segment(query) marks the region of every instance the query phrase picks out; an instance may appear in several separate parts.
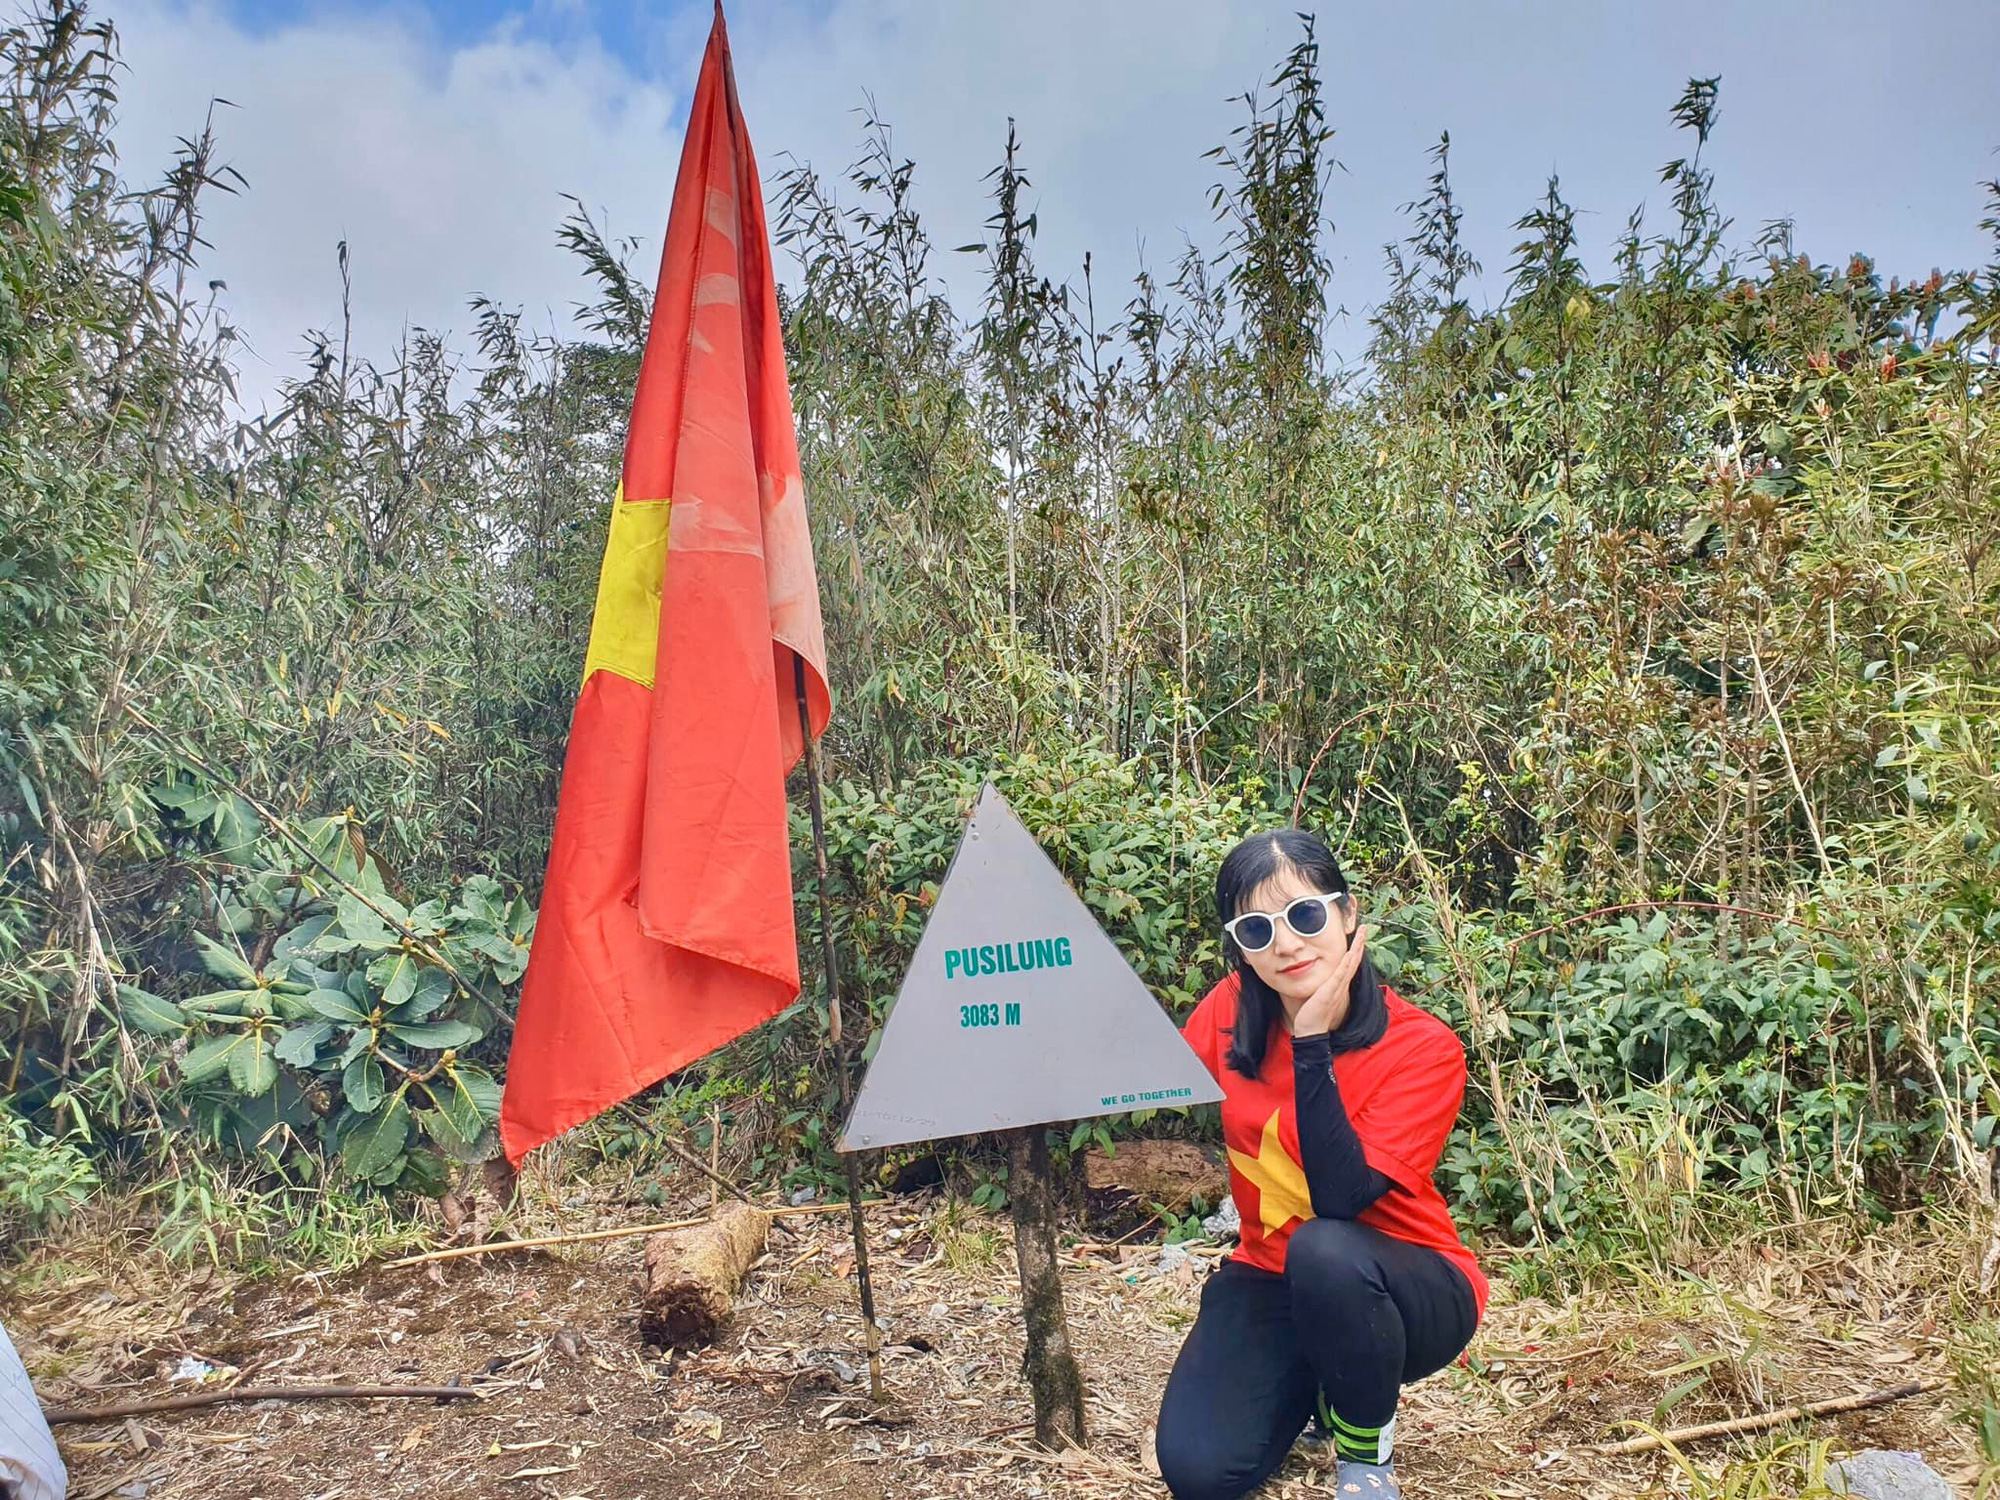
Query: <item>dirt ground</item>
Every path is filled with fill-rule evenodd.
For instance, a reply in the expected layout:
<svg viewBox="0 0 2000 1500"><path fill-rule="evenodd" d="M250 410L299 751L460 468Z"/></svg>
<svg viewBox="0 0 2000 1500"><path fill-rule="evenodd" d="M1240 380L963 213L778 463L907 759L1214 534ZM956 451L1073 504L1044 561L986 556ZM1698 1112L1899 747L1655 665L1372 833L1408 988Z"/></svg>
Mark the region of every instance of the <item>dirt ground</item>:
<svg viewBox="0 0 2000 1500"><path fill-rule="evenodd" d="M639 1239L466 1259L423 1267L249 1281L169 1269L155 1257L72 1244L20 1267L0 1291L0 1307L47 1404L84 1406L242 1383L456 1383L479 1393L474 1400L268 1401L58 1428L77 1500L371 1500L423 1496L621 1500L840 1494L872 1500L958 1496L1165 1496L1152 1470L1150 1421L1209 1259L1199 1255L1164 1269L1159 1245L1071 1253L1065 1274L1070 1326L1089 1386L1090 1450L1050 1455L1030 1443L1017 1294L1003 1221L950 1212L923 1195L869 1209L887 1384L908 1418L898 1426L869 1421L851 1249L843 1214L787 1218L746 1287L733 1328L714 1349L671 1357L641 1347L635 1326ZM1754 1246L1623 1295L1523 1300L1497 1264L1493 1308L1467 1359L1407 1392L1399 1417L1399 1468L1412 1498L1794 1493L1722 1485L1776 1450L1919 1449L1969 1497L1981 1478L1963 1341L1948 1342L1947 1293L1922 1247L1873 1242L1783 1253ZM1776 1434L1690 1446L1691 1477L1662 1455L1613 1459L1585 1451L1634 1420L1684 1425L1929 1377L1947 1382L1942 1391ZM1324 1455L1302 1445L1266 1494L1332 1493Z"/></svg>

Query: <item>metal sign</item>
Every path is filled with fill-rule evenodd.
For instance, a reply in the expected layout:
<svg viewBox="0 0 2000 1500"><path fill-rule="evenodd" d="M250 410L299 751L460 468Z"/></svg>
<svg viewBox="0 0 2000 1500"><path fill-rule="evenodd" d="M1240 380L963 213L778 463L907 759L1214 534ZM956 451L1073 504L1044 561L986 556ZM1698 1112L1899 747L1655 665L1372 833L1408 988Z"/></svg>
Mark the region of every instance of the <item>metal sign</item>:
<svg viewBox="0 0 2000 1500"><path fill-rule="evenodd" d="M1159 1107L1176 1107L1219 1101L1222 1093L1175 1026L997 790L987 784L950 866L839 1144L848 1151Z"/></svg>

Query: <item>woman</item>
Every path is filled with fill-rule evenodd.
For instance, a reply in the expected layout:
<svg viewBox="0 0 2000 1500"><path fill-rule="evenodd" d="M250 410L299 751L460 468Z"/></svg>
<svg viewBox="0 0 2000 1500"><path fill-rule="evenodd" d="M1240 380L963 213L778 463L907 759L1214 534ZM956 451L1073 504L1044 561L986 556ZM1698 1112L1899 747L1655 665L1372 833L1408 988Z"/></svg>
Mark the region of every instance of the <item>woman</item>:
<svg viewBox="0 0 2000 1500"><path fill-rule="evenodd" d="M1450 1029L1379 982L1342 872L1324 842L1300 830L1256 834L1227 855L1217 876L1217 906L1235 967L1193 1012L1183 1032L1224 1090L1221 1120L1243 1232L1239 1249L1210 1279L1163 1397L1156 1444L1162 1475L1176 1500L1231 1500L1252 1490L1279 1466L1302 1430L1316 1415L1338 1444L1337 1493L1379 1500L1399 1494L1390 1466L1399 1387L1450 1364L1468 1343L1486 1304L1487 1285L1430 1177L1458 1113L1466 1081L1463 1047Z"/></svg>

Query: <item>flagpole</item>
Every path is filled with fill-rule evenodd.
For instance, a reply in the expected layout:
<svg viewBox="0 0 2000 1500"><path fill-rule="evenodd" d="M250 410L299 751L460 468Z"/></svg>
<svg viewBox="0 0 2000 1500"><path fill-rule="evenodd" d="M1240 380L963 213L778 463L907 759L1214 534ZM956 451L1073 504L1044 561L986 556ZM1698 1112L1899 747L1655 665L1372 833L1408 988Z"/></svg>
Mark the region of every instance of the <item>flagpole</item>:
<svg viewBox="0 0 2000 1500"><path fill-rule="evenodd" d="M844 1035L837 979L837 962L828 885L828 862L824 829L820 760L810 721L804 658L794 652L795 684L804 749L822 936L822 965L828 1008L830 1036L836 1052L842 1119L852 1113L851 1059ZM880 1361L880 1333L875 1314L866 1243L858 1153L843 1152L861 1308L864 1321L871 1404L881 1406L885 1400Z"/></svg>

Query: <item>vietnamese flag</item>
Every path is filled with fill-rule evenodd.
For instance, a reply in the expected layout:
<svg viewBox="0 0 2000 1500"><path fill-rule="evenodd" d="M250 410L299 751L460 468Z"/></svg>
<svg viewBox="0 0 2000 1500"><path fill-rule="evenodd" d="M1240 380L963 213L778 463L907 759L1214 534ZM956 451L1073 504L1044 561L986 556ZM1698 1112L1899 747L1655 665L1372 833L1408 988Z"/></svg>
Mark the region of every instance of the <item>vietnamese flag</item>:
<svg viewBox="0 0 2000 1500"><path fill-rule="evenodd" d="M540 913L519 1007L501 1113L501 1140L510 1161L775 1015L800 994L784 778L803 752L796 681L801 660L814 735L830 718L824 642L760 182L739 103L719 3L694 98L599 583L581 693L574 711Z"/></svg>

